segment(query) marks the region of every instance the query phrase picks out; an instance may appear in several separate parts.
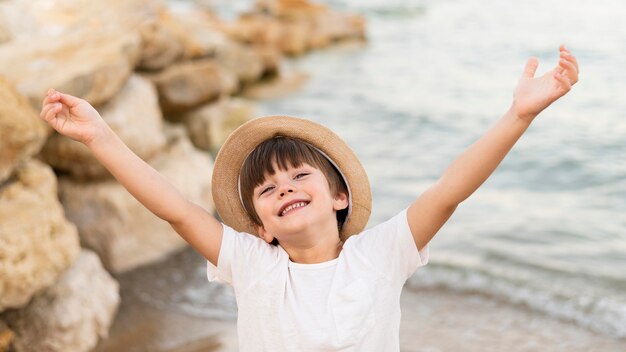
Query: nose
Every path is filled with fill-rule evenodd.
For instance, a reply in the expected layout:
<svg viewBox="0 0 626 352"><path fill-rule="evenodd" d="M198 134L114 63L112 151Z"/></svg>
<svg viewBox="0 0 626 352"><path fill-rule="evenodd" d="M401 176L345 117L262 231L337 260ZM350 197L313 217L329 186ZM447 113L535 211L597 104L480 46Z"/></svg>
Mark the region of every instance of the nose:
<svg viewBox="0 0 626 352"><path fill-rule="evenodd" d="M279 194L281 198L285 196L288 193L292 193L294 192L294 188L293 185L289 184L284 184L280 187Z"/></svg>

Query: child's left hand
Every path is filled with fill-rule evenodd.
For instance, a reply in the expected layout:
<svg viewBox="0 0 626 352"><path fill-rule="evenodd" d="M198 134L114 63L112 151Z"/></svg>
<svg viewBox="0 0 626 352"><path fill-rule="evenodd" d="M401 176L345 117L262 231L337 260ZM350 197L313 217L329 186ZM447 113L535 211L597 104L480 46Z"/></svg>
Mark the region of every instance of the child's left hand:
<svg viewBox="0 0 626 352"><path fill-rule="evenodd" d="M512 109L515 114L530 123L534 118L538 114L559 98L567 93L578 80L578 76L579 72L577 60L562 44L560 47L560 58L556 67L550 71L539 77L534 77L536 71L538 66L538 60L535 58L530 58L527 63L522 76L515 90Z"/></svg>

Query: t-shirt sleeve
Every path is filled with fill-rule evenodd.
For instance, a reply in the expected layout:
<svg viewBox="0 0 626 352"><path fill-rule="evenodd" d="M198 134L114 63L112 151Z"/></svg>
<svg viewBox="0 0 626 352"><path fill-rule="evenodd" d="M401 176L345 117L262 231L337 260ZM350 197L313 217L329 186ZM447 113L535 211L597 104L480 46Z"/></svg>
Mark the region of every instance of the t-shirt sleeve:
<svg viewBox="0 0 626 352"><path fill-rule="evenodd" d="M407 213L407 209L405 209L392 218L384 222L357 235L351 237L355 250L384 275L388 277L394 282L402 284L420 267L428 264L429 254L429 249L428 245L418 251L408 224Z"/></svg>
<svg viewBox="0 0 626 352"><path fill-rule="evenodd" d="M244 289L251 284L254 279L259 277L259 272L262 268L266 269L278 262L280 253L277 246L271 245L254 235L235 231L234 229L222 223L223 227L223 232L222 243L220 249L217 267L207 260L207 280L229 284L237 290Z"/></svg>

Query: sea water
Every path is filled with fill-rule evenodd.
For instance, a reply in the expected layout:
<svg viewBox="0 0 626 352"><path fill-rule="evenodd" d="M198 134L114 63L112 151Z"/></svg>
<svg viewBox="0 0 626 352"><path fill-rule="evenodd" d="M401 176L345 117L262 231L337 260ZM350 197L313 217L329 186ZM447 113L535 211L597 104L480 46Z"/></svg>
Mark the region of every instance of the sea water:
<svg viewBox="0 0 626 352"><path fill-rule="evenodd" d="M539 115L491 177L463 203L430 243L430 264L416 272L407 285L413 289L436 286L466 292L479 292L523 304L550 315L571 320L608 335L626 337L626 20L626 2L614 0L534 0L515 2L490 0L474 1L454 1L346 0L325 2L334 8L363 14L367 20L368 43L363 46L343 46L310 54L287 63L286 68L309 72L311 77L301 90L282 98L259 102L259 115L288 114L314 120L331 128L350 144L368 172L373 192L373 212L368 226L376 225L402 210L440 177L448 165L500 118L511 104L513 92L528 56L539 58L539 76L556 66L559 44L565 44L577 57L580 64L580 81L570 93ZM236 308L230 290L206 283L202 264L195 268L196 279L177 292L168 290L176 276L163 282L163 289L181 310L209 316L232 316ZM237 1L221 7L223 11L246 8L251 2ZM158 294L152 293L151 300L158 301Z"/></svg>

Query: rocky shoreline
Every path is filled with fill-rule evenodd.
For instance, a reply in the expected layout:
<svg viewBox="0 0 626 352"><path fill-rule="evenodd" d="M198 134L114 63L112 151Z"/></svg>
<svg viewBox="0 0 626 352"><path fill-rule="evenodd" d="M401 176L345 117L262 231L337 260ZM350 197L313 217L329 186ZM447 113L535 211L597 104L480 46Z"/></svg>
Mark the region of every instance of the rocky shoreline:
<svg viewBox="0 0 626 352"><path fill-rule="evenodd" d="M301 54L346 40L365 40L365 22L360 16L338 13L324 6L301 0L258 0L250 11L231 21L223 21L202 4L182 9L172 8L160 0L141 0L96 2L83 0L35 1L7 0L0 3L0 140L0 351L89 351L108 334L121 303L116 275L158 261L187 246L169 225L148 212L112 178L83 145L57 135L37 117L45 92L52 87L90 101L130 148L169 179L187 197L211 212L213 208L210 190L213 154L233 129L254 116L254 102L241 95L260 97L275 93L282 79L292 88L303 78L282 71L282 58ZM269 84L270 93L262 91Z"/></svg>

